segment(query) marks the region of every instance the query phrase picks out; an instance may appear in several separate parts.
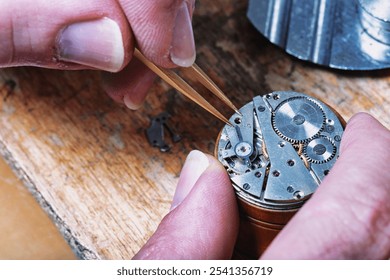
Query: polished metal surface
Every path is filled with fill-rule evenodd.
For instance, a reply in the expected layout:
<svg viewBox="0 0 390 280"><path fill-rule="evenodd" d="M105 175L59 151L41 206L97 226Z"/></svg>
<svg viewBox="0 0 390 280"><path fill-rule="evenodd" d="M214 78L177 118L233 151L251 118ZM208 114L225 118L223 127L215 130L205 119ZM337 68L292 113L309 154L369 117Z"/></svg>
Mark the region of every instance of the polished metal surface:
<svg viewBox="0 0 390 280"><path fill-rule="evenodd" d="M258 30L273 43L285 49L288 53L301 59L334 68L349 70L369 70L386 68L390 67L390 1L386 0L309 0L305 1L293 0L249 0L248 18Z"/></svg>
<svg viewBox="0 0 390 280"><path fill-rule="evenodd" d="M280 104L275 110L273 118L273 125L276 132L283 138L292 142L304 142L308 141L317 135L323 127L325 120L325 116L320 106L316 102L306 98L297 98L288 100Z"/></svg>
<svg viewBox="0 0 390 280"><path fill-rule="evenodd" d="M322 136L324 137L319 137L309 142L307 146L306 146L304 154L309 161L315 163L322 163L326 162L330 160L334 157L336 152L336 148L333 141L327 137Z"/></svg>
<svg viewBox="0 0 390 280"><path fill-rule="evenodd" d="M390 44L390 2L387 0L359 0L359 14L361 23L366 32L374 38L378 39L377 40L386 44Z"/></svg>
<svg viewBox="0 0 390 280"><path fill-rule="evenodd" d="M218 140L217 153L219 161L224 165L228 172L238 196L249 202L259 206L271 209L291 209L299 207L311 196L323 179L327 175L337 159L343 128L335 113L321 101L300 93L292 92L275 92L262 97L258 96L240 109L242 115L234 114L229 120L234 126L226 125L222 130Z"/></svg>

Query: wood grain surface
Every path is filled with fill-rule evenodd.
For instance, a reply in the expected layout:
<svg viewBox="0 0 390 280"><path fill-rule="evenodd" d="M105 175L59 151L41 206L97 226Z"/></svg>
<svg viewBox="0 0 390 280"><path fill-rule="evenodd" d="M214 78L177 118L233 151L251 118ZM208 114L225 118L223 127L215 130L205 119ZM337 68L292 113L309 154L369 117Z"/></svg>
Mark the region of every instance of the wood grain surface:
<svg viewBox="0 0 390 280"><path fill-rule="evenodd" d="M161 81L156 82L142 108L135 113L110 100L102 90L100 73L92 71L64 72L31 68L16 68L0 70L0 150L53 220L79 257L89 259L130 259L154 231L162 218L168 211L182 165L187 154L193 149L213 153L216 138L223 124L171 89ZM390 70L372 72L346 72L327 69L295 59L269 43L251 26L246 17L247 1L220 0L208 1L204 0L198 2L194 20L194 29L198 54L197 62L237 105L241 106L248 102L256 95L279 90L292 90L305 93L321 99L336 109L347 120L355 113L362 111L369 112L390 128L390 83ZM162 153L148 144L144 135L151 118L164 110L171 114L171 121L183 138L180 143L174 144L170 152ZM10 79L16 82L16 89L10 93L3 85ZM223 111L226 115L233 113L223 107Z"/></svg>

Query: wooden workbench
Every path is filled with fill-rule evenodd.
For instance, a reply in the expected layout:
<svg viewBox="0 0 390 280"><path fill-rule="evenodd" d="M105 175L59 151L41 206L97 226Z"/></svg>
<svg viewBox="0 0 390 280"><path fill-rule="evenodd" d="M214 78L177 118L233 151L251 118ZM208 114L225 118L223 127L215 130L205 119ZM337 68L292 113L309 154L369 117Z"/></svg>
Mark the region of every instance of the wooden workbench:
<svg viewBox="0 0 390 280"><path fill-rule="evenodd" d="M110 100L101 89L100 74L94 71L64 72L31 68L0 70L0 151L49 215L80 258L93 259L130 259L155 230L160 220L168 211L182 165L187 155L193 148L212 153L217 135L223 124L187 100L161 81L156 82L143 107L135 113ZM251 26L246 17L246 1L203 1L198 3L194 21L194 28L198 53L198 63L238 106L242 106L256 95L278 90L292 90L306 93L323 100L335 108L347 120L355 113L362 111L369 112L390 128L390 70L355 73L331 70L297 60L269 43ZM184 139L174 145L169 153L162 153L148 144L144 135L152 117L163 111L170 113L172 122ZM11 79L16 82L16 90L8 92L4 84Z"/></svg>

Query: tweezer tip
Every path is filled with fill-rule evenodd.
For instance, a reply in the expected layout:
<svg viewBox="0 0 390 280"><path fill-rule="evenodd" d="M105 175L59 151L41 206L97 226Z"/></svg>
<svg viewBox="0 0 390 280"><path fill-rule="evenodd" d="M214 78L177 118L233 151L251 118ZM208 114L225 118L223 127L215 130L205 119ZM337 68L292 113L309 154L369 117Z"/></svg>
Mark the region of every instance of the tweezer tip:
<svg viewBox="0 0 390 280"><path fill-rule="evenodd" d="M232 127L234 127L234 126L231 122L227 121L229 122L226 122L226 124Z"/></svg>

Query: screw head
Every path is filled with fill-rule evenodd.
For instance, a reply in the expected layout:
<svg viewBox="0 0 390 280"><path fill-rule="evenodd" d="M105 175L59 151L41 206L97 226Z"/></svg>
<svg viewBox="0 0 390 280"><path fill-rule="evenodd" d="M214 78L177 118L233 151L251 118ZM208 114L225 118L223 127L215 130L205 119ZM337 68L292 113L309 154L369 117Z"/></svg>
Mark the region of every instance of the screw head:
<svg viewBox="0 0 390 280"><path fill-rule="evenodd" d="M236 155L241 158L247 158L251 156L253 152L253 148L252 145L246 142L241 142L236 145L235 150Z"/></svg>

